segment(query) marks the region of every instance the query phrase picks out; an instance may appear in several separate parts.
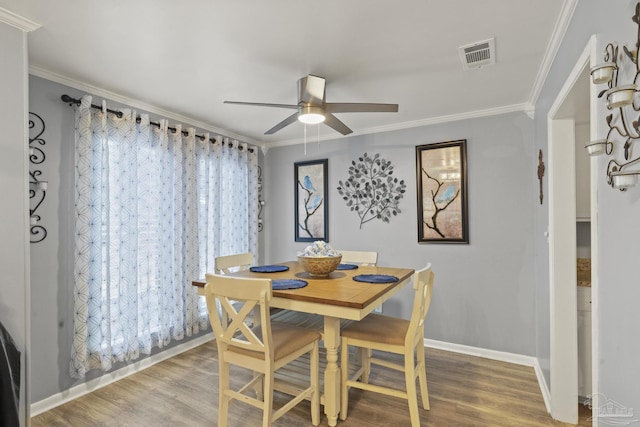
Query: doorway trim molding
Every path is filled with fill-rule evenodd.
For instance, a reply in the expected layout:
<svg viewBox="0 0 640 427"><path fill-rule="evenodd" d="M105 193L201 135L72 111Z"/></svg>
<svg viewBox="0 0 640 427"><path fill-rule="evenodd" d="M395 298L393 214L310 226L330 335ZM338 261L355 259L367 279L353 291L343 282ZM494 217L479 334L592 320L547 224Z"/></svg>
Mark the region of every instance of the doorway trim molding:
<svg viewBox="0 0 640 427"><path fill-rule="evenodd" d="M596 57L597 40L595 35L590 38L550 109L547 116L548 138L549 196L549 260L550 314L550 413L554 419L575 424L578 420L578 367L577 340L577 310L575 196L575 143L572 118L559 117L560 109L569 98L573 89L581 74L590 68ZM591 204L592 314L592 396L597 397L598 383L598 361L597 260L597 185L598 179L597 158L591 158L590 188ZM589 83L590 139L597 139L596 95L594 85ZM597 427L597 417L593 425ZM593 408L598 407L595 401Z"/></svg>

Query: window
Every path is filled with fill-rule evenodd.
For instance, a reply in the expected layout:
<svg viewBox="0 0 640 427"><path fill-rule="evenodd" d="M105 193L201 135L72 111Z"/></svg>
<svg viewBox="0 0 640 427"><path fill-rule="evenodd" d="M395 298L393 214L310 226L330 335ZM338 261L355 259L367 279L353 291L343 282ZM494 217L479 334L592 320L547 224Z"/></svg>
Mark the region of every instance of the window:
<svg viewBox="0 0 640 427"><path fill-rule="evenodd" d="M257 206L257 153L250 152L245 145L203 142L191 128L184 136L180 128L174 133L168 131L164 120L159 129L151 127L148 116L142 116L139 125L135 120L135 112L125 111L122 118L109 114L105 121L102 111L92 110L84 97L76 115L76 200L75 333L72 352L72 375L82 378L88 369L110 370L113 361L129 361L150 353L153 347L161 347L209 327L205 303L189 283L212 270L215 256L236 252L257 252L257 211L250 206Z"/></svg>

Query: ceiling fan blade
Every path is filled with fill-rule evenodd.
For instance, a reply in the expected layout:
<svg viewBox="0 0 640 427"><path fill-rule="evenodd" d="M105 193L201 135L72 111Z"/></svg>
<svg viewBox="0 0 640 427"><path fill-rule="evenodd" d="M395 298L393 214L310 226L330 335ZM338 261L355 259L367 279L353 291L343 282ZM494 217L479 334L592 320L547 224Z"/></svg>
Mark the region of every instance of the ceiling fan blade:
<svg viewBox="0 0 640 427"><path fill-rule="evenodd" d="M298 99L299 103L307 105L314 105L319 106L324 102L325 96L325 80L324 78L312 75L309 75L298 80Z"/></svg>
<svg viewBox="0 0 640 427"><path fill-rule="evenodd" d="M287 126L297 121L298 113L296 112L279 123L272 128L265 132L265 135L268 135L273 134L278 131Z"/></svg>
<svg viewBox="0 0 640 427"><path fill-rule="evenodd" d="M347 135L354 132L341 121L330 113L325 113L325 119L324 123L335 130L343 135Z"/></svg>
<svg viewBox="0 0 640 427"><path fill-rule="evenodd" d="M297 105L287 104L262 103L249 102L227 101L224 101L225 104L232 104L243 105L256 106L271 107L284 108L293 109L297 109L298 107Z"/></svg>
<svg viewBox="0 0 640 427"><path fill-rule="evenodd" d="M329 113L337 113L360 112L398 112L398 104L372 103L325 103L325 111Z"/></svg>

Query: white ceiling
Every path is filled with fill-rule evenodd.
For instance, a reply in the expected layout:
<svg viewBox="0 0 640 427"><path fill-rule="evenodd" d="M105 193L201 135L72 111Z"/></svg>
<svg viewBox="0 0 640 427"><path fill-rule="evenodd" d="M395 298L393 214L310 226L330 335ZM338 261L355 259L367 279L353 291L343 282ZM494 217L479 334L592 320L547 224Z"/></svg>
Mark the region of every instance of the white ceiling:
<svg viewBox="0 0 640 427"><path fill-rule="evenodd" d="M399 113L345 113L336 115L357 134L415 126L456 117L527 109L534 100L554 47L555 34L569 0L404 0L396 2L376 0L234 0L190 0L186 1L152 0L0 0L0 6L43 26L27 35L31 72L79 83L79 87L93 87L180 115L194 122L249 142L279 145L301 141L305 126L297 122L269 137L263 133L291 114L292 110L222 104L224 100L293 104L297 102L296 81L309 73L327 78L327 102L375 102L399 104ZM464 72L457 47L495 37L496 65ZM321 124L319 139L342 138L340 134ZM307 134L317 139L316 125L307 127Z"/></svg>

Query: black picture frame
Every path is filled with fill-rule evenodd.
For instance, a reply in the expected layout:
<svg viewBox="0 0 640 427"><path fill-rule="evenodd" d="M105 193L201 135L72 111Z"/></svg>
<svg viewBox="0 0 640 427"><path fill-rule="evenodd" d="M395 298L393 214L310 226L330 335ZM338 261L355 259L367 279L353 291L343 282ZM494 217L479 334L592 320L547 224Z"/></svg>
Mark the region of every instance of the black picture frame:
<svg viewBox="0 0 640 427"><path fill-rule="evenodd" d="M328 159L323 159L294 163L294 212L295 242L311 242L319 240L329 242L328 231Z"/></svg>
<svg viewBox="0 0 640 427"><path fill-rule="evenodd" d="M467 178L466 139L416 146L416 162L418 234L418 242L439 243L469 243L467 193Z"/></svg>

